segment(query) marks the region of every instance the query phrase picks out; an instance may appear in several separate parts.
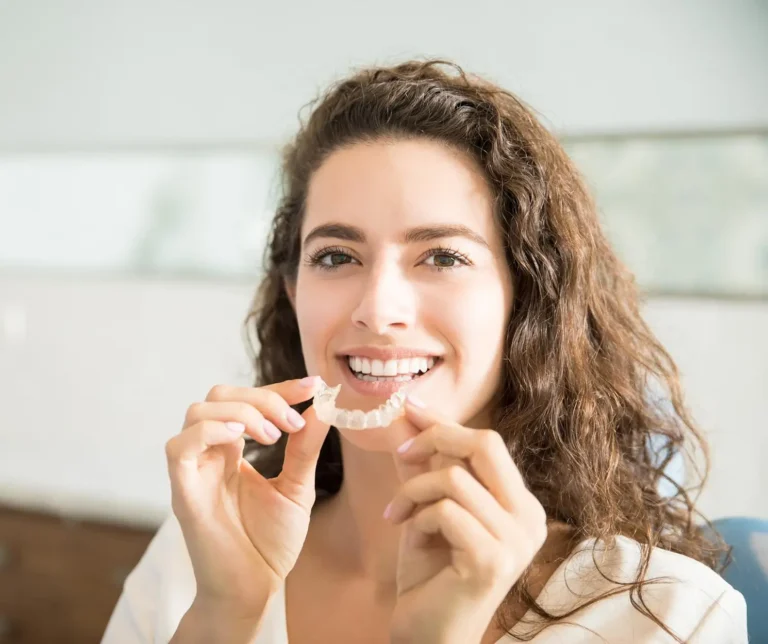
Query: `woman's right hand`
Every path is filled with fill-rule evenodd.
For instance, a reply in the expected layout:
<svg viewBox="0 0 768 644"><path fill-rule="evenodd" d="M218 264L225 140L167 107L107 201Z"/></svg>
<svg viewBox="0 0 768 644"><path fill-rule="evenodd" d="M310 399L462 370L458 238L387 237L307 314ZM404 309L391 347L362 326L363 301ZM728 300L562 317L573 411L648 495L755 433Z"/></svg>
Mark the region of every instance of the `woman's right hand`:
<svg viewBox="0 0 768 644"><path fill-rule="evenodd" d="M318 420L312 406L301 416L289 406L311 399L321 382L317 376L258 388L215 386L203 402L191 405L187 412L183 429L165 444L172 492L172 507L181 527L194 569L197 586L195 604L223 614L246 617L251 610L258 613L295 565L308 531L311 508L315 500L315 471L320 449L330 427ZM242 456L245 433L264 445L274 444L281 433L275 427L289 433L282 472L275 478L265 479Z"/></svg>

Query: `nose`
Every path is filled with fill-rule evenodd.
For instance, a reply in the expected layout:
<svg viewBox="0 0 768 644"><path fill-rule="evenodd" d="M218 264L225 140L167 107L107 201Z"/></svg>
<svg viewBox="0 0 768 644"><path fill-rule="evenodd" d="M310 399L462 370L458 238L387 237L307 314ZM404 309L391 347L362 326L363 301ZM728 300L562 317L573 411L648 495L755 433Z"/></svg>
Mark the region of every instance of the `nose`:
<svg viewBox="0 0 768 644"><path fill-rule="evenodd" d="M352 314L352 320L355 326L378 335L382 335L397 329L403 330L413 326L416 314L416 304L413 286L397 265L393 264L382 264L372 269L361 282L357 305Z"/></svg>

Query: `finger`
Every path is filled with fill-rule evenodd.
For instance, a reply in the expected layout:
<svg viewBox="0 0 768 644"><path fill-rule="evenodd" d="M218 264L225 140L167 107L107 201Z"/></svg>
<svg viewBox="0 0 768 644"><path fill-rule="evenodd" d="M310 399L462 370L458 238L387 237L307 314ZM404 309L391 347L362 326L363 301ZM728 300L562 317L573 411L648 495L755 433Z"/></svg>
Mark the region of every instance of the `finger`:
<svg viewBox="0 0 768 644"><path fill-rule="evenodd" d="M495 552L498 547L498 542L481 524L477 519L451 499L443 499L420 510L413 518L408 525L411 532L411 546L416 547L422 547L428 543L430 539L436 535L442 535L452 548L472 555L476 551Z"/></svg>
<svg viewBox="0 0 768 644"><path fill-rule="evenodd" d="M270 419L265 419L261 412L251 405L243 402L204 402L202 403L195 403L189 407L185 419L185 429L206 420L239 423L245 426L245 433L260 443L268 445L273 444L280 438L281 432ZM291 431L299 431L295 429Z"/></svg>
<svg viewBox="0 0 768 644"><path fill-rule="evenodd" d="M322 381L319 376L309 376L299 379L289 380L261 387L261 389L275 392L283 398L290 405L294 405L312 398L320 387Z"/></svg>
<svg viewBox="0 0 768 644"><path fill-rule="evenodd" d="M506 543L499 543L481 526L471 514L450 500L446 499L425 508L408 524L413 531L411 538L416 547L423 547L437 534L441 535L452 549L452 566L464 581L474 582L486 592L488 584L502 583L506 587L520 576L525 567L529 565L541 545L529 539L519 526L512 526ZM510 548L510 543L520 544Z"/></svg>
<svg viewBox="0 0 768 644"><path fill-rule="evenodd" d="M492 495L465 469L458 466L453 466L418 476L406 482L388 507L388 519L396 525L410 518L419 505L428 505L446 498L453 500L476 518L490 534L499 540L503 539L508 525L511 521L511 515L506 512Z"/></svg>
<svg viewBox="0 0 768 644"><path fill-rule="evenodd" d="M224 452L224 481L229 482L234 475L239 471L239 464L242 458L246 440L242 437L235 443L217 447Z"/></svg>
<svg viewBox="0 0 768 644"><path fill-rule="evenodd" d="M298 380L291 380L262 387L236 387L224 385L218 385L211 390L206 398L206 402L238 402L250 405L255 408L274 425L289 433L301 430L305 426L301 415L290 406L305 401L313 397L321 381L319 377L314 376Z"/></svg>
<svg viewBox="0 0 768 644"><path fill-rule="evenodd" d="M424 473L431 471L430 463L418 461L408 461L398 458L396 450L398 446L409 443L432 424L418 422L421 418L407 414L408 406L419 406L423 405L410 395L406 395L406 414L393 422L390 427L390 433L394 442L393 447L393 458L396 472L400 481L404 482Z"/></svg>
<svg viewBox="0 0 768 644"><path fill-rule="evenodd" d="M506 511L513 512L516 508L516 500L529 492L500 434L492 430L483 430L471 429L455 424L433 424L407 444L400 447L398 453L400 459L406 464L415 464L427 460L436 454L466 460L477 478L491 493ZM427 422L423 410L408 408L407 414L423 425Z"/></svg>
<svg viewBox="0 0 768 644"><path fill-rule="evenodd" d="M456 424L430 409L425 408L423 403L417 400L411 395L407 395L406 414L402 417L401 424L407 427L406 433L408 440L401 441L395 451L402 449L404 445L410 445L415 438L436 424ZM407 459L395 458L396 469L402 482L424 472L450 466L455 464L465 468L469 466L461 459L452 457L446 454L442 454L427 465L426 459Z"/></svg>
<svg viewBox="0 0 768 644"><path fill-rule="evenodd" d="M416 430L417 435L435 424L451 424L450 420L432 409L426 406L422 401L411 394L406 394L405 407L405 416L410 423Z"/></svg>
<svg viewBox="0 0 768 644"><path fill-rule="evenodd" d="M430 463L421 461L407 462L398 456L397 452L393 452L393 459L397 475L400 481L404 482L431 471Z"/></svg>
<svg viewBox="0 0 768 644"><path fill-rule="evenodd" d="M308 489L314 492L316 467L321 448L329 431L330 426L317 418L314 407L310 407L303 414L306 424L304 430L298 433L290 435L286 443L283 467L276 484L284 495L300 503L307 500L306 493Z"/></svg>
<svg viewBox="0 0 768 644"><path fill-rule="evenodd" d="M271 391L281 396L290 406L310 399L317 392L322 380L317 376L308 376L301 379L289 380L260 387L242 387L223 385L217 385L210 390L206 400L213 401L241 400L247 402L259 396L257 392L266 391Z"/></svg>
<svg viewBox="0 0 768 644"><path fill-rule="evenodd" d="M236 443L242 440L243 426L238 424L233 428L222 422L210 420L205 420L188 428L172 438L166 444L166 454L169 473L172 485L189 485L196 477L201 456L212 447Z"/></svg>

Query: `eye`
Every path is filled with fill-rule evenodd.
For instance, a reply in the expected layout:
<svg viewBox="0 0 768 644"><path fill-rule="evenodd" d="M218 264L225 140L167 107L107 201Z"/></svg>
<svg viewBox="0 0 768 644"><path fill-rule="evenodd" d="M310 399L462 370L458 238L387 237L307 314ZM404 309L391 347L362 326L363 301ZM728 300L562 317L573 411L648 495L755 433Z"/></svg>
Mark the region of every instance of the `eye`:
<svg viewBox="0 0 768 644"><path fill-rule="evenodd" d="M345 253L333 252L329 252L319 258L318 263L324 266L337 266L350 263L352 258Z"/></svg>
<svg viewBox="0 0 768 644"><path fill-rule="evenodd" d="M457 258L450 255L444 254L434 254L427 258L428 265L431 258L433 266L440 268L450 268L454 267L457 261Z"/></svg>
<svg viewBox="0 0 768 644"><path fill-rule="evenodd" d="M332 247L330 248L322 248L308 255L305 261L308 266L315 267L325 270L334 270L346 264L350 264L357 261L346 250L341 248Z"/></svg>
<svg viewBox="0 0 768 644"><path fill-rule="evenodd" d="M456 250L445 248L435 248L428 251L427 256L423 262L429 266L439 271L456 269L465 266L469 266L473 264L465 255Z"/></svg>

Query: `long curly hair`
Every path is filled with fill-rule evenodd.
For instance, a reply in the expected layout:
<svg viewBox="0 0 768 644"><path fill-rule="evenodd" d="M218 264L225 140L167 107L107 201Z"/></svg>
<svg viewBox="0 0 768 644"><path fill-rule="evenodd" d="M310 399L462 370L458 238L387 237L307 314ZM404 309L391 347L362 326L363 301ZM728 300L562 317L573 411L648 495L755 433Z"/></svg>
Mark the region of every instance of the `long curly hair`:
<svg viewBox="0 0 768 644"><path fill-rule="evenodd" d="M642 544L642 565L635 580L624 585L635 607L680 641L645 605L642 595L652 547L659 547L689 556L716 570L731 552L696 507L689 493L703 488L709 469L709 448L684 407L676 366L641 317L635 280L617 259L601 230L595 205L581 177L559 142L537 119L532 110L512 94L448 61L430 60L363 69L336 83L311 104L311 112L283 153L282 194L273 222L265 259L266 273L244 325L255 368L257 386L306 376L297 320L284 284L295 280L300 257L300 232L310 176L334 150L362 141L429 139L449 145L476 160L490 187L514 287L494 428L503 438L527 485L544 507L550 519L566 523L573 531L575 543L594 537L610 541L613 535L626 535ZM509 632L511 605L521 604L544 620L545 627L608 595L597 597L560 616L548 613L528 591L530 567L512 588L496 615L497 624ZM337 492L344 476L338 434L332 428L320 453L316 481L317 498ZM276 476L281 470L286 436L270 447L250 445L245 454L264 476ZM668 463L678 454L687 455L700 484L683 488L664 473ZM658 493L663 479L677 491L672 497ZM694 513L703 517L708 533L693 521ZM660 395L668 404L660 405L653 400ZM692 451L703 458L697 467Z"/></svg>

